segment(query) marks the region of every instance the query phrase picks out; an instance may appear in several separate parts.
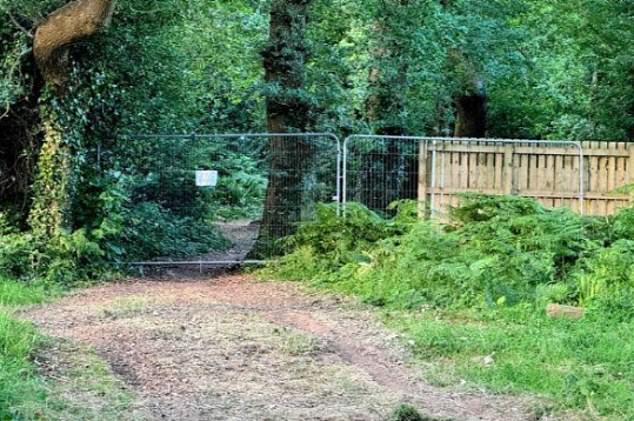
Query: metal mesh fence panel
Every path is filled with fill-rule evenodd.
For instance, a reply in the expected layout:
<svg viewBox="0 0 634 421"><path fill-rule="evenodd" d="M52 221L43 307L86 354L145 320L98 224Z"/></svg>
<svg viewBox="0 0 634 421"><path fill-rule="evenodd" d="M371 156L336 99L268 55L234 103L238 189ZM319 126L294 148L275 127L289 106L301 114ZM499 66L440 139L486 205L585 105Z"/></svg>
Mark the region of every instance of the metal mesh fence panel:
<svg viewBox="0 0 634 421"><path fill-rule="evenodd" d="M140 135L127 137L126 155L117 158L118 171L126 177L129 197L124 229L126 260L149 264L227 264L233 262L262 261L280 253L281 239L293 233L299 224L313 218L317 203L339 201L340 144L337 138L329 134L308 134L169 135Z"/></svg>
<svg viewBox="0 0 634 421"><path fill-rule="evenodd" d="M516 195L534 198L549 207L568 207L580 213L584 213L584 197L586 186L583 149L579 143L568 141L551 141L385 136L354 135L344 141L344 201L357 201L382 214L394 213L389 204L398 200L409 199L418 201L421 213L444 219L450 208L459 204L461 193L501 194Z"/></svg>
<svg viewBox="0 0 634 421"><path fill-rule="evenodd" d="M412 137L355 135L348 138L344 141L343 186L344 201L361 203L376 212L386 216L394 212L389 206L396 201L406 199L418 200L420 139Z"/></svg>

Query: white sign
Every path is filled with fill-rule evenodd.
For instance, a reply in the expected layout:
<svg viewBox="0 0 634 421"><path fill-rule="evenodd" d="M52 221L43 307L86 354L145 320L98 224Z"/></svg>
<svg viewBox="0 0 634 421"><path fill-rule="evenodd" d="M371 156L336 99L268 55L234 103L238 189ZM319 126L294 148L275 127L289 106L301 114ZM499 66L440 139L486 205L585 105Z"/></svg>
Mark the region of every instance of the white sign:
<svg viewBox="0 0 634 421"><path fill-rule="evenodd" d="M218 172L214 170L195 170L196 178L196 186L201 187L216 187L218 180Z"/></svg>

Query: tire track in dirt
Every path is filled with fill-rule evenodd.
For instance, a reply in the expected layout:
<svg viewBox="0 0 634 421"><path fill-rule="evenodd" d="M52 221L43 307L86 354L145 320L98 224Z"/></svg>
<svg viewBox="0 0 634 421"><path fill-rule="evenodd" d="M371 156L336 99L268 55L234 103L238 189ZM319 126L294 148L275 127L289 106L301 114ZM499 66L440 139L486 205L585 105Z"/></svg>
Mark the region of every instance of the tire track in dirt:
<svg viewBox="0 0 634 421"><path fill-rule="evenodd" d="M46 334L92 347L123 380L136 398L129 411L118 414L117 419L147 419L196 420L382 420L401 403L411 403L427 415L461 420L533 420L531 399L455 390L431 386L422 379L396 334L385 329L369 309L350 300L306 291L293 283L255 282L244 276L224 276L219 279L167 281L135 280L83 290L56 303L30 309L22 315L31 320Z"/></svg>

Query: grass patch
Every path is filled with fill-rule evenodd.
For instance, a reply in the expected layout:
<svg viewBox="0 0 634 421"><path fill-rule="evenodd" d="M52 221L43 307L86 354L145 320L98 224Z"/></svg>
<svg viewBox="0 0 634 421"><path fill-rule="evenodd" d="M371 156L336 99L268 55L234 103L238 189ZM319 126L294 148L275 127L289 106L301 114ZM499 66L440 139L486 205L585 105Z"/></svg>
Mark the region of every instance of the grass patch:
<svg viewBox="0 0 634 421"><path fill-rule="evenodd" d="M131 414L130 409L134 397L127 391L122 381L118 379L104 362L92 349L65 341L56 340L48 342L42 349L39 355L39 360L42 365L51 367L52 372L48 374L55 378L54 382L48 382L49 397L43 410L49 419L80 419L103 420L140 419L142 414Z"/></svg>
<svg viewBox="0 0 634 421"><path fill-rule="evenodd" d="M0 277L0 420L67 419L119 420L130 404L131 398L103 361L92 351L63 343L57 343L40 335L31 324L17 320L15 313L19 306L42 303L55 296L59 295L61 291L43 284L18 282ZM36 356L41 367L54 367L50 377L43 376L34 363ZM127 303L119 309L129 311L134 305ZM54 364L46 363L49 358L53 360Z"/></svg>
<svg viewBox="0 0 634 421"><path fill-rule="evenodd" d="M42 284L31 284L0 278L0 306L17 306L41 303L53 296L58 294L60 292Z"/></svg>
<svg viewBox="0 0 634 421"><path fill-rule="evenodd" d="M432 311L416 315L409 312L388 312L386 318L388 326L401 331L410 339L415 355L433 365L430 373L437 383L448 385L464 380L484 385L491 391L509 393L530 393L543 396L556 403L561 408L581 408L590 416L608 415L614 419L634 419L634 338L630 333L634 327L634 322L607 323L602 319L587 318L581 321L550 320L530 308L514 309L484 315L476 312L468 313L453 311Z"/></svg>
<svg viewBox="0 0 634 421"><path fill-rule="evenodd" d="M12 316L13 306L32 304L42 302L46 297L46 292L43 286L32 286L5 279L0 279L0 419L34 419L36 414L28 409L38 406L37 403L45 402L46 394L46 388L34 369L31 358L36 349L41 343L41 338L30 324L18 321Z"/></svg>
<svg viewBox="0 0 634 421"><path fill-rule="evenodd" d="M37 375L30 358L40 340L39 336L29 324L19 322L12 318L8 312L0 311L0 419L33 419L34 414L24 408L34 407L36 402L43 402L46 396L45 387Z"/></svg>
<svg viewBox="0 0 634 421"><path fill-rule="evenodd" d="M137 297L134 296L130 297L125 297L116 300L106 307L100 310L102 317L115 320L118 319L131 318L144 312L148 307L148 299L144 297Z"/></svg>
<svg viewBox="0 0 634 421"><path fill-rule="evenodd" d="M318 339L308 335L292 332L288 332L283 336L282 349L287 353L294 356L303 355L311 355L319 353L321 350L321 345Z"/></svg>

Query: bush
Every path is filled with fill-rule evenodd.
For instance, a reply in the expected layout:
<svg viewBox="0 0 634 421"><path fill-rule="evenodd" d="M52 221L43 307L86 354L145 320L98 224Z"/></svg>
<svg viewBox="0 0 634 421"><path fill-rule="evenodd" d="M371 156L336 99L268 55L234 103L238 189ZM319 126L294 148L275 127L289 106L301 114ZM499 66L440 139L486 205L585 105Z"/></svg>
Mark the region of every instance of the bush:
<svg viewBox="0 0 634 421"><path fill-rule="evenodd" d="M630 207L621 209L612 219L611 224L611 233L614 239L625 239L634 240L634 207Z"/></svg>
<svg viewBox="0 0 634 421"><path fill-rule="evenodd" d="M605 240L598 235L594 223L567 210L547 210L531 199L469 195L464 197L462 205L451 212L451 219L445 225L415 219L415 204L402 202L394 219L384 219L357 204L348 206L345 217L338 217L333 207L321 207L316 221L303 226L287 243L291 253L275 264L286 279L306 278L340 282L341 288L363 295L364 299L375 304L409 308L427 304L438 306L509 305L547 300L572 301L576 291L569 274L578 271L578 262L602 249Z"/></svg>
<svg viewBox="0 0 634 421"><path fill-rule="evenodd" d="M27 281L42 280L56 284L70 286L79 281L88 280L95 280L101 277L108 263L104 260L104 253L97 241L89 237L85 230L81 229L72 233L63 231L48 240L30 233L24 233L12 232L1 236L0 247L0 278L5 277Z"/></svg>
<svg viewBox="0 0 634 421"><path fill-rule="evenodd" d="M627 302L632 282L634 247L629 240L610 241L625 232L627 211L614 218L622 225L609 226L597 219L582 217L564 209L547 209L531 199L512 197L465 195L460 206L452 210L450 219L445 225L416 219L415 203L400 203L398 212L393 219L384 219L358 204L349 204L344 217L339 217L334 206L319 207L316 220L301 227L298 232L287 240L288 254L269 268L284 279L304 279L336 283L338 288L361 295L367 302L399 308L412 308L427 304L439 307L508 306L523 302L541 306L553 302L587 305L592 301L605 307L609 301L621 307Z"/></svg>
<svg viewBox="0 0 634 421"><path fill-rule="evenodd" d="M580 270L576 275L576 280L578 287L578 300L581 305L588 305L598 301L605 303L611 300L622 302L624 297L631 298L634 293L634 240L618 240L609 247L599 251L593 256L583 261Z"/></svg>

